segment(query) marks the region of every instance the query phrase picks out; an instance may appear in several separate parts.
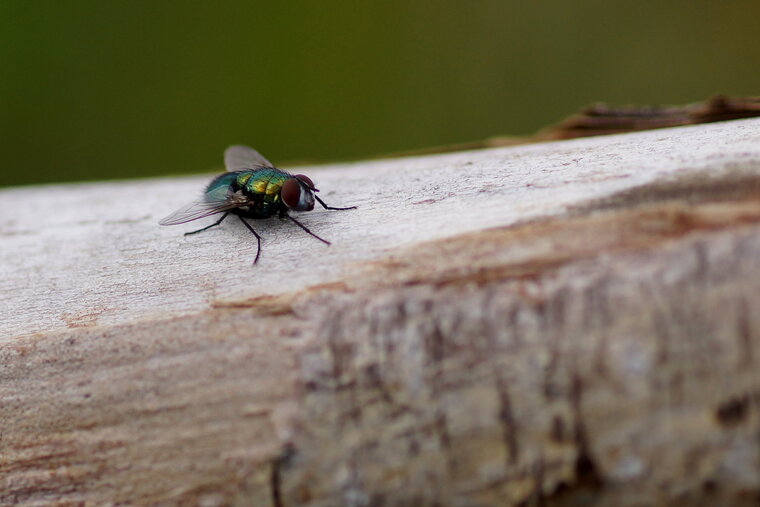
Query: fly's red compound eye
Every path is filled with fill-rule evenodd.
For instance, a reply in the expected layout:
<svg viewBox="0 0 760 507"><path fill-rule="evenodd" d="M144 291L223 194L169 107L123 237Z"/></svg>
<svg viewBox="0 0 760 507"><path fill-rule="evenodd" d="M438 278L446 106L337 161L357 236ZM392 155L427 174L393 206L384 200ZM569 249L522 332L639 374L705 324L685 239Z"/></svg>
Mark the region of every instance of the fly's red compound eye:
<svg viewBox="0 0 760 507"><path fill-rule="evenodd" d="M314 185L311 179L304 175L300 174L295 176L295 178L299 179L301 181L306 184L307 187L311 189L315 189Z"/></svg>
<svg viewBox="0 0 760 507"><path fill-rule="evenodd" d="M290 178L283 183L280 194L283 202L290 208L295 208L299 203L302 191L301 186L297 180L298 176L295 178Z"/></svg>

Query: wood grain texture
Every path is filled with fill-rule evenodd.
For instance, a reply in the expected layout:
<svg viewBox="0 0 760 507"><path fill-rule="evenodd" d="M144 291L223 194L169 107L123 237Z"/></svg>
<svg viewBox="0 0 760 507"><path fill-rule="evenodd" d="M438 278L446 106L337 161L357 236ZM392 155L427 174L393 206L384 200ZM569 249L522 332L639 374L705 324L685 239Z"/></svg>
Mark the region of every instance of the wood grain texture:
<svg viewBox="0 0 760 507"><path fill-rule="evenodd" d="M0 192L0 504L104 503L222 505L496 505L544 502L556 505L726 502L753 505L760 494L760 312L760 121L748 120L625 135L424 157L298 169L313 178L330 205L359 205L359 210L302 214L303 223L334 243L329 249L290 224L272 220L254 224L265 239L261 261L252 268L256 244L241 224L231 223L187 239L180 234L195 227L159 228L156 221L194 196L206 179L198 177L8 189Z"/></svg>

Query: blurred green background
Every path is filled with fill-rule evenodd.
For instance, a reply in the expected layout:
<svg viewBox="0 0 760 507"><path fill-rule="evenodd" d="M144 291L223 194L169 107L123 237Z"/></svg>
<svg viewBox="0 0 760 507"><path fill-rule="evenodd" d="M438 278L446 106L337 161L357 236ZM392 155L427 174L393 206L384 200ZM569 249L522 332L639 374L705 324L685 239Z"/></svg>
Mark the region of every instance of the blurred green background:
<svg viewBox="0 0 760 507"><path fill-rule="evenodd" d="M587 104L601 100L614 104L680 104L702 100L713 94L760 95L759 1L688 0L627 2L550 0L538 1L292 1L74 1L2 0L0 7L0 185L121 178L213 171L221 166L222 150L231 143L251 144L274 161L346 159L480 139L499 134L527 134L556 121Z"/></svg>

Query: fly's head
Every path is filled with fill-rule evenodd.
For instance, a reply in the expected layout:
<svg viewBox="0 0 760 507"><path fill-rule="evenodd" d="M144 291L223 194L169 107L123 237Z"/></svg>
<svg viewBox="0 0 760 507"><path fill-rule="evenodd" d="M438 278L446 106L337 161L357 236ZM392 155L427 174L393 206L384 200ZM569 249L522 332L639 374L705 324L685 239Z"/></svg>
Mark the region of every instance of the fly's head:
<svg viewBox="0 0 760 507"><path fill-rule="evenodd" d="M310 211L314 208L315 198L314 192L318 192L310 178L304 175L299 174L285 181L282 186L280 191L281 198L283 202L287 207L296 211Z"/></svg>

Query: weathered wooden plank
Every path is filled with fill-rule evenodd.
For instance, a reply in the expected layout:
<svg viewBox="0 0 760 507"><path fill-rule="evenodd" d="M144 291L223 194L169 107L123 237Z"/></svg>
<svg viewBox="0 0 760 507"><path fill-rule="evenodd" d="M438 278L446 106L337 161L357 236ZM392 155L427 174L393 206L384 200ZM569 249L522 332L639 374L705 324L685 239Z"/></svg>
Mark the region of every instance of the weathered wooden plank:
<svg viewBox="0 0 760 507"><path fill-rule="evenodd" d="M591 494L604 505L711 498L750 501L760 490L760 378L756 373L760 342L760 216L760 121L749 120L627 135L423 157L305 168L331 205L359 205L357 211L305 213L302 222L334 243L329 249L291 224L271 220L256 225L265 239L260 264L251 266L257 245L241 224L232 222L194 237L180 235L195 226L158 228L157 220L194 196L206 180L198 177L8 189L0 192L0 417L3 429L0 463L0 499L6 503L92 502L316 505L429 503L501 505L545 497L568 504Z"/></svg>

